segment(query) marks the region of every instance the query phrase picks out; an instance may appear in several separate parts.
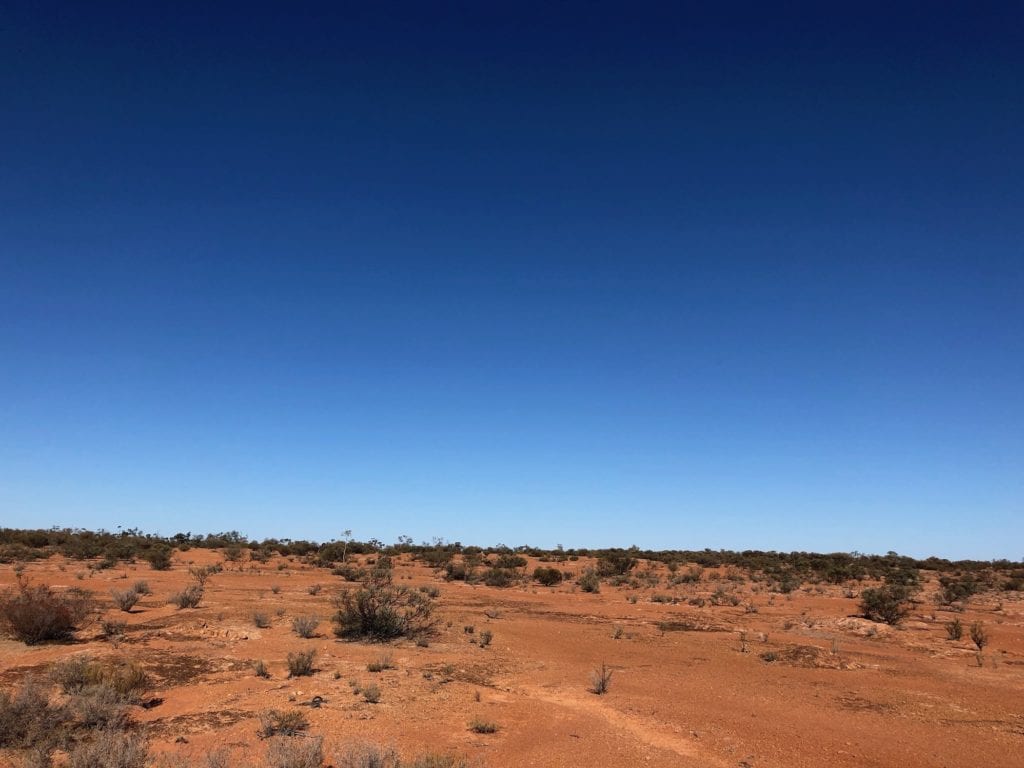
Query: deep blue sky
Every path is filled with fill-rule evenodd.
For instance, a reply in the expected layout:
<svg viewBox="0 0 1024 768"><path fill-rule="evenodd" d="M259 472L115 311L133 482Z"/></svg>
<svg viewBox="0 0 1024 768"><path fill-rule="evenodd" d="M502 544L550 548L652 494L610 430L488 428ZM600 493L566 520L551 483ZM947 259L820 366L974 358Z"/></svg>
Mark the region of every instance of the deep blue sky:
<svg viewBox="0 0 1024 768"><path fill-rule="evenodd" d="M253 536L329 539L350 527L358 538L442 537L463 543L886 551L979 558L1024 556L1024 12L1020 3L887 5L663 4L280 5L31 3L0 6L0 526L135 526L164 533L237 529Z"/></svg>

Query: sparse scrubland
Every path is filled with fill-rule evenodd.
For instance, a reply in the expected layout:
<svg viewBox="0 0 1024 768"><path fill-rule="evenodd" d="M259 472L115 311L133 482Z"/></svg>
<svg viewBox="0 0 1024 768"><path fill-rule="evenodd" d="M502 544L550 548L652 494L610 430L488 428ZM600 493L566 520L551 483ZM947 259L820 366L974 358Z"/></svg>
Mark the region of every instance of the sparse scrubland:
<svg viewBox="0 0 1024 768"><path fill-rule="evenodd" d="M2 530L0 547L0 766L160 767L413 768L516 765L781 766L859 765L956 763L969 743L974 764L1019 765L1020 698L1024 691L1024 564L1007 562L924 560L888 555L699 551L488 549L443 543L248 541L237 533L159 538L138 532Z"/></svg>

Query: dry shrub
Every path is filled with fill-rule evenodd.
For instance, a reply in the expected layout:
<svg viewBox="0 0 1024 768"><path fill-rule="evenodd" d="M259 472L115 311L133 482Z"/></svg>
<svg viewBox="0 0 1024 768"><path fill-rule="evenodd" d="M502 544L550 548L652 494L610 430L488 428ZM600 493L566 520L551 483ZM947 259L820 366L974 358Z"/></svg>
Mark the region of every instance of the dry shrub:
<svg viewBox="0 0 1024 768"><path fill-rule="evenodd" d="M292 626L293 630L299 637L307 639L314 637L320 622L319 616L311 615L295 617L292 622Z"/></svg>
<svg viewBox="0 0 1024 768"><path fill-rule="evenodd" d="M0 690L0 747L29 748L46 745L52 747L58 729L69 718L65 710L50 706L47 690L34 678L29 678L16 690Z"/></svg>
<svg viewBox="0 0 1024 768"><path fill-rule="evenodd" d="M288 654L287 659L287 663L289 671L289 677L308 676L313 674L316 651L312 649L305 651L300 651Z"/></svg>
<svg viewBox="0 0 1024 768"><path fill-rule="evenodd" d="M65 641L70 639L75 631L94 610L94 602L90 592L74 588L59 593L44 585L33 586L22 582L16 590L6 590L0 594L0 624L6 633L28 645L33 645L48 641Z"/></svg>
<svg viewBox="0 0 1024 768"><path fill-rule="evenodd" d="M306 730L309 724L307 716L300 710L291 710L287 711L271 709L260 713L260 727L258 733L261 738L267 738L280 735L285 736L294 736Z"/></svg>
<svg viewBox="0 0 1024 768"><path fill-rule="evenodd" d="M111 590L111 596L116 607L125 612L130 612L133 607L137 604L140 598L140 593L132 589L123 591L115 590Z"/></svg>
<svg viewBox="0 0 1024 768"><path fill-rule="evenodd" d="M204 595L204 588L197 584L187 587L186 589L171 596L169 601L180 609L189 608L197 608Z"/></svg>
<svg viewBox="0 0 1024 768"><path fill-rule="evenodd" d="M93 741L80 743L69 753L68 768L144 768L148 758L148 746L143 736L109 729L98 730Z"/></svg>
<svg viewBox="0 0 1024 768"><path fill-rule="evenodd" d="M396 750L392 748L363 743L348 745L333 755L333 765L337 768L470 768L470 763L463 758L447 755L428 753L413 758L409 761L403 761Z"/></svg>
<svg viewBox="0 0 1024 768"><path fill-rule="evenodd" d="M111 730L122 729L127 726L129 718L127 706L118 694L112 689L106 686L99 686L89 689L84 693L75 697L71 703L71 707L77 719L83 727L94 729L106 729Z"/></svg>
<svg viewBox="0 0 1024 768"><path fill-rule="evenodd" d="M603 663L601 668L592 672L591 677L591 682L590 691L598 695L603 695L610 689L610 682L614 671L610 669Z"/></svg>
<svg viewBox="0 0 1024 768"><path fill-rule="evenodd" d="M123 659L95 660L86 655L79 655L57 662L51 669L51 677L68 694L79 694L88 693L91 689L106 688L122 703L137 703L150 685L150 678L138 663Z"/></svg>
<svg viewBox="0 0 1024 768"><path fill-rule="evenodd" d="M371 744L359 743L346 746L341 752L336 752L333 761L336 768L401 768L401 761L399 755L393 748L387 748Z"/></svg>
<svg viewBox="0 0 1024 768"><path fill-rule="evenodd" d="M322 738L318 737L299 739L292 739L279 736L272 739L269 744L266 755L266 761L268 768L320 768L323 760Z"/></svg>

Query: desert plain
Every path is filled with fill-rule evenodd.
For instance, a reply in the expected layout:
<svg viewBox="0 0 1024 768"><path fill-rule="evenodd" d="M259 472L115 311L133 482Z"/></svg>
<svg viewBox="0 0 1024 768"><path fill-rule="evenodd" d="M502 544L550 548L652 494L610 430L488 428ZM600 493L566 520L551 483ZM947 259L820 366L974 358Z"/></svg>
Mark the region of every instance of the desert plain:
<svg viewBox="0 0 1024 768"><path fill-rule="evenodd" d="M150 763L205 765L211 753L233 765L266 765L269 741L321 740L324 766L355 744L379 745L411 760L420 754L447 755L478 766L647 766L651 768L937 768L959 766L1024 767L1024 602L1021 591L986 588L956 606L935 599L942 573L924 570L906 614L896 626L864 618L859 598L872 581L803 583L785 593L736 566L703 567L638 559L625 576L602 579L597 592L581 590L577 580L597 563L591 556L551 560L526 555L508 587L449 579L445 569L407 552L391 556L389 580L432 601L432 633L381 642L335 636L332 623L338 596L361 585L305 558L275 553L263 562L206 548L174 550L168 570L154 570L143 559L102 568L60 555L0 567L0 589L18 590L18 583L92 592L98 612L66 641L28 645L9 636L0 640L0 686L10 696L32 679L58 704L71 697L54 682L53 670L72 657L144 669L146 689L129 705L127 729L146 740ZM267 713L299 711L303 725L293 735L264 738ZM196 608L179 608L167 600L205 572L202 599ZM118 610L111 595L143 580L148 588L128 611ZM314 652L311 675L289 676L289 654ZM23 748L0 749L0 765L21 766L29 758ZM377 558L366 553L347 556L346 569L371 571ZM537 567L557 568L563 580L548 587L531 578ZM980 622L989 640L980 652L965 629ZM299 637L294 623L306 616L319 621L307 637ZM958 619L966 631L951 640L949 625ZM69 759L59 748L47 757L58 766ZM607 690L594 692L603 667Z"/></svg>

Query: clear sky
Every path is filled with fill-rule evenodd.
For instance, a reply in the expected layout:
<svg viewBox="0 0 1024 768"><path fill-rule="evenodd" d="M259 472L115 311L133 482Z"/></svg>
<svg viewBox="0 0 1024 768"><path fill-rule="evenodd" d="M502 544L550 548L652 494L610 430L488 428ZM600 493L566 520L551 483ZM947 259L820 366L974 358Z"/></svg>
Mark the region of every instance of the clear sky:
<svg viewBox="0 0 1024 768"><path fill-rule="evenodd" d="M388 3L11 3L0 7L0 526L138 527L163 533L238 530L255 537L395 539L399 534L480 544L849 550L983 558L1024 556L1024 7L1020 3L898 4Z"/></svg>

